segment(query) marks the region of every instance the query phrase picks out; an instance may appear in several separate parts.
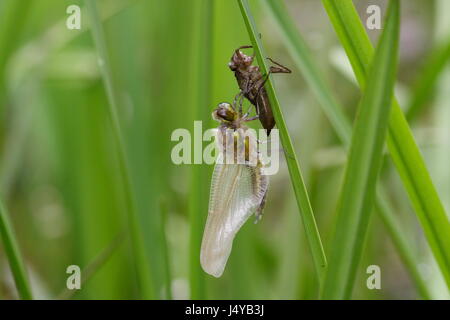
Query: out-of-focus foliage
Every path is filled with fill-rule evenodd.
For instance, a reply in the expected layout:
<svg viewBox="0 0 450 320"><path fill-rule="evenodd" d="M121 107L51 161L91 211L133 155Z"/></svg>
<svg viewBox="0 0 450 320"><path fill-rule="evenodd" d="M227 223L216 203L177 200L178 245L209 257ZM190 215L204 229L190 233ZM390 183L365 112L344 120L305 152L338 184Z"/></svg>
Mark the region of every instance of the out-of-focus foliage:
<svg viewBox="0 0 450 320"><path fill-rule="evenodd" d="M235 239L232 253L223 276L219 280L200 272L193 276L189 269L199 252L189 250L192 231L200 232L191 222L193 208L201 208L194 217L205 220L211 166L201 165L194 174L191 165L174 165L171 160L171 149L177 142L170 140L173 130L184 127L193 132L194 120L203 120L203 130L217 125L209 115L218 102L232 101L239 89L227 64L234 49L250 42L237 3L229 0L212 0L211 17L203 19L204 0L98 0L97 5L103 25L131 181L131 188L151 281L151 297L159 298L189 298L192 278L204 283L202 297L210 299L314 299L318 297L318 284L282 152L280 173L272 177L263 219L257 224L246 223ZM68 265L77 265L92 272L79 291L70 293L73 298L102 299L127 299L144 297L128 232L127 212L117 150L108 113L108 100L98 65L98 53L94 44L84 0L1 0L0 9L0 197L10 216L35 298L54 299L65 293ZM399 66L396 90L400 106L408 107L410 101L420 101L410 125L446 209L450 210L449 92L450 70L444 54L450 43L450 26L444 13L450 11L449 0L402 0ZM250 0L250 5L268 55L294 70L291 75L274 75L275 88L303 173L325 249L330 249L338 196L341 188L347 152L286 47L268 7L257 0ZM348 117L353 120L361 96L344 53L321 2L316 0L284 0L289 13L313 55L313 59ZM373 214L355 283L354 298L383 299L416 298L420 297L382 222ZM392 210L399 221L416 264L433 298L448 298L448 293L400 179L391 161L386 161L379 179L383 183ZM0 243L0 299L18 298L4 249ZM81 31L66 28L67 7L74 4L81 7ZM368 265L380 265L382 290L369 290L366 285ZM367 5L376 4L385 12L387 2L382 0L354 1L363 22L367 19ZM367 30L372 42L376 44L380 30ZM434 82L431 88L420 83L423 74ZM439 57L439 63L428 62L433 55ZM123 233L125 239L109 250ZM204 66L198 56L210 57ZM201 28L209 28L209 32L200 33ZM194 196L202 202L192 204ZM425 88L418 93L413 88Z"/></svg>

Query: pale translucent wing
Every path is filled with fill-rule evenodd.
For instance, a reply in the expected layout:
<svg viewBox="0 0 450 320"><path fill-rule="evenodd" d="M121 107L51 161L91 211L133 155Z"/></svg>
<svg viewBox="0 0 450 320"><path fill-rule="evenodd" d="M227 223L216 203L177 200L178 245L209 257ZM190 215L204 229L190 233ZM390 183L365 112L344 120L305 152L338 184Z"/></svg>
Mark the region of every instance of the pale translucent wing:
<svg viewBox="0 0 450 320"><path fill-rule="evenodd" d="M260 205L268 187L268 180L267 176L261 176L261 166L254 166L231 164L216 164L212 178L208 216L203 236L200 259L202 267L206 272L216 277L220 277L222 274L231 251L233 239L238 231L246 221L256 210Z"/></svg>

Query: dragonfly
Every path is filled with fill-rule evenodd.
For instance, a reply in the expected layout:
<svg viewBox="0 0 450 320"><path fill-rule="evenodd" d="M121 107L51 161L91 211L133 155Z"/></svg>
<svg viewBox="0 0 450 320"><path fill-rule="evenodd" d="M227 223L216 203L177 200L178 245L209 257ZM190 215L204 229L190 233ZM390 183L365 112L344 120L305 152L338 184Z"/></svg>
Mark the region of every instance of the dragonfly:
<svg viewBox="0 0 450 320"><path fill-rule="evenodd" d="M263 174L263 165L259 156L257 148L259 143L255 136L246 134L249 130L245 123L257 119L257 115L251 118L248 113L242 114L242 102L237 109L236 105L243 93L242 90L232 104L226 103L220 103L211 116L220 123L217 131L216 138L219 153L214 170L211 183L208 215L203 235L200 256L201 266L206 273L219 278L223 272L232 249L233 240L238 231L254 212L258 221L261 217L266 198L269 182L268 176Z"/></svg>
<svg viewBox="0 0 450 320"><path fill-rule="evenodd" d="M253 106L255 106L256 112L259 116L260 123L266 131L268 136L275 125L275 121L268 96L264 86L270 74L275 73L291 73L290 69L276 62L270 58L266 58L274 64L274 65L270 67L268 74L263 76L258 66L253 65L254 55L250 56L245 54L240 50L253 47L249 45L244 45L235 50L228 65L230 69L234 72L236 79L244 97L248 99Z"/></svg>

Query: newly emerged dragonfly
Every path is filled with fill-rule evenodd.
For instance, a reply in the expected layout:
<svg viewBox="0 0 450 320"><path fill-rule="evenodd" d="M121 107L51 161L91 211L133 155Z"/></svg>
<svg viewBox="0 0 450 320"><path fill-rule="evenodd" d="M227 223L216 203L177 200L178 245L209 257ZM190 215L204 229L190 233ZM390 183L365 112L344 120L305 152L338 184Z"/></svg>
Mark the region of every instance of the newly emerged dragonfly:
<svg viewBox="0 0 450 320"><path fill-rule="evenodd" d="M239 47L235 50L228 65L229 67L234 73L239 86L244 95L255 107L261 124L266 131L268 136L275 124L275 120L272 112L271 105L264 87L269 75L263 75L258 66L253 65L254 55L250 56L243 53L240 49L252 48L252 46L247 45ZM291 70L269 58L266 58L275 65L270 67L269 73L291 73Z"/></svg>
<svg viewBox="0 0 450 320"><path fill-rule="evenodd" d="M211 184L208 215L202 241L200 258L202 267L204 271L216 277L220 277L223 272L232 248L233 239L238 231L254 212L258 220L261 216L269 183L268 176L263 175L263 166L257 150L258 142L254 136L247 134L248 129L244 123L258 118L242 114L242 103L236 111L236 98L234 104L220 103L213 113L213 118L220 122L216 137L216 142L218 146L219 156L214 169Z"/></svg>

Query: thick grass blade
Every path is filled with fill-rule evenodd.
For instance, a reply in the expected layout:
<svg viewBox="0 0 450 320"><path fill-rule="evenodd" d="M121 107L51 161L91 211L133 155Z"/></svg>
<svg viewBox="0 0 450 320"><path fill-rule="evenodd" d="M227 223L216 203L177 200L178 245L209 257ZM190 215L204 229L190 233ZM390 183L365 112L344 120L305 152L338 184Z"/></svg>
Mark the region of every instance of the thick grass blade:
<svg viewBox="0 0 450 320"><path fill-rule="evenodd" d="M290 53L299 70L310 87L341 141L347 148L350 143L352 127L350 121L344 112L342 107L334 97L331 89L326 82L318 67L309 48L299 32L282 1L274 0L264 0L270 13L278 25L285 42ZM376 204L376 210L385 226L397 251L412 279L421 297L425 299L430 299L431 295L420 273L408 240L405 236L400 224L382 191L377 193Z"/></svg>
<svg viewBox="0 0 450 320"><path fill-rule="evenodd" d="M18 292L21 299L32 300L32 295L27 276L17 243L14 234L14 232L7 213L2 203L0 201L0 234L3 245Z"/></svg>
<svg viewBox="0 0 450 320"><path fill-rule="evenodd" d="M86 0L85 3L90 17L93 39L98 52L100 69L108 100L108 109L114 140L118 154L120 173L124 185L123 187L129 227L133 251L142 298L149 299L154 297L154 293L150 273L150 265L144 247L143 239L137 218L130 177L120 123L118 115L118 101L110 67L110 63L105 40L103 27L97 9L95 0Z"/></svg>
<svg viewBox="0 0 450 320"><path fill-rule="evenodd" d="M430 55L427 59L421 71L416 78L417 79L413 86L411 99L406 113L406 117L409 122L419 115L426 104L432 97L433 90L439 76L450 59L450 40L443 46L439 47L433 52Z"/></svg>
<svg viewBox="0 0 450 320"><path fill-rule="evenodd" d="M394 100L389 122L389 128L387 140L390 153L399 174L418 217L428 242L446 281L450 288L450 223L429 174L424 161L401 109L396 100ZM367 71L373 56L373 48L355 8L351 0L322 0L329 17L350 61L357 80L363 91L365 90Z"/></svg>
<svg viewBox="0 0 450 320"><path fill-rule="evenodd" d="M314 263L319 282L322 283L322 277L327 266L327 262L322 243L306 188L299 165L287 128L270 76L265 87L266 88L280 135L282 145L286 155L286 160L298 206L303 222L307 239ZM238 0L242 16L246 25L260 69L263 74L268 74L268 69L265 60L266 55L253 18L247 0Z"/></svg>
<svg viewBox="0 0 450 320"><path fill-rule="evenodd" d="M396 74L399 30L399 0L391 0L384 29L368 76L367 87L363 95L354 127L346 171L337 212L338 219L330 253L330 262L323 289L323 299L337 299L350 298L354 283L355 273L361 254L376 190L376 183L382 161L382 152L386 134L390 109Z"/></svg>
<svg viewBox="0 0 450 320"><path fill-rule="evenodd" d="M331 93L332 92L326 83L319 69L313 59L312 55L305 42L298 33L297 28L287 11L282 2L278 0L265 0L264 2L268 5L269 11L272 15L282 31L281 33L284 38L289 51L294 61L319 102L339 137L346 145L350 143L351 135L351 125L338 102Z"/></svg>

